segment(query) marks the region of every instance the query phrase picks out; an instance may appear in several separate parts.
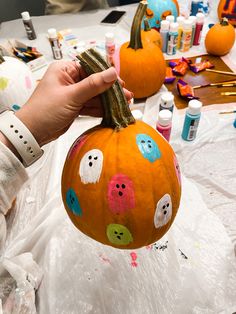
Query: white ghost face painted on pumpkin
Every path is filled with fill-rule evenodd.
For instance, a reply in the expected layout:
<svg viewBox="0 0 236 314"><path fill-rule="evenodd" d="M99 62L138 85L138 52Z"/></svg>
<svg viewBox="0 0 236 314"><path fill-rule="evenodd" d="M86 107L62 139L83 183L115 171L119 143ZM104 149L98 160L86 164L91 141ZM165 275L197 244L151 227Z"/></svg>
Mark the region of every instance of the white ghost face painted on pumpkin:
<svg viewBox="0 0 236 314"><path fill-rule="evenodd" d="M91 149L93 150L88 151L82 158L80 162L79 173L81 180L84 184L91 183L95 183L99 181L102 170L103 164L103 154L100 150L96 149Z"/></svg>
<svg viewBox="0 0 236 314"><path fill-rule="evenodd" d="M165 194L158 202L157 204L155 213L154 218L154 224L156 228L159 228L165 225L170 221L172 214L172 205L171 198L169 194Z"/></svg>

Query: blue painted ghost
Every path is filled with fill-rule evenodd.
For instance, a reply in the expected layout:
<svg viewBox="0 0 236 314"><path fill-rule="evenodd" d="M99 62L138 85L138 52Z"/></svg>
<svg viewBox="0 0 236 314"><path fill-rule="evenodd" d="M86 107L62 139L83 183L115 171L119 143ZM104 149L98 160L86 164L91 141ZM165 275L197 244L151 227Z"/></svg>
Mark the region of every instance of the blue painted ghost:
<svg viewBox="0 0 236 314"><path fill-rule="evenodd" d="M82 216L82 210L79 203L77 196L75 192L71 187L67 192L66 195L66 203L69 208L75 215Z"/></svg>
<svg viewBox="0 0 236 314"><path fill-rule="evenodd" d="M149 136L145 134L138 134L136 137L136 141L139 149L144 158L148 159L150 162L154 162L155 161L161 157L161 153L155 141Z"/></svg>

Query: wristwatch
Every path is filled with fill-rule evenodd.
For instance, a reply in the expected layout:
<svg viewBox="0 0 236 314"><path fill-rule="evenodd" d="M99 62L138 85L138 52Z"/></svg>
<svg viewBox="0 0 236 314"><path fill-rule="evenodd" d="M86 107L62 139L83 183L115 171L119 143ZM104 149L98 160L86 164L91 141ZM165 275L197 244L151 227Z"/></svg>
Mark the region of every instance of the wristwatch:
<svg viewBox="0 0 236 314"><path fill-rule="evenodd" d="M28 167L36 161L43 155L44 151L40 147L32 134L29 130L21 121L21 120L16 117L13 111L7 110L0 114L0 130L12 144L15 148L19 154L22 159L22 162L25 167Z"/></svg>

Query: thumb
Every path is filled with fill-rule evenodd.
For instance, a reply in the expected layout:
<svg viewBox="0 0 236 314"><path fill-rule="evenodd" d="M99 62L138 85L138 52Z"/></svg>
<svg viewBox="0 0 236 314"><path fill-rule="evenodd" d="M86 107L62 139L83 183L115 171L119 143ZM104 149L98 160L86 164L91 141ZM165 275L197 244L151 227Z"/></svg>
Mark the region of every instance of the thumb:
<svg viewBox="0 0 236 314"><path fill-rule="evenodd" d="M74 102L82 104L88 101L92 98L100 94L110 88L117 79L118 77L117 73L114 67L110 67L110 68L101 72L93 74L89 76L77 83L69 86L67 87L71 89L70 90L71 96Z"/></svg>

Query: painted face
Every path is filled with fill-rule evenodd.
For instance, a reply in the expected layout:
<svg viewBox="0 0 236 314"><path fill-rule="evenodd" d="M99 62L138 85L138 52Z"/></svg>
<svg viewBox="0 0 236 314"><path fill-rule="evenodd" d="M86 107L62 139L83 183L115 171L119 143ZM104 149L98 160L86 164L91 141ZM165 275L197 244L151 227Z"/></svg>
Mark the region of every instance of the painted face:
<svg viewBox="0 0 236 314"><path fill-rule="evenodd" d="M149 136L145 134L138 134L136 137L136 141L139 149L144 158L148 159L150 162L154 162L155 161L161 157L161 154L159 149L155 141Z"/></svg>
<svg viewBox="0 0 236 314"><path fill-rule="evenodd" d="M91 183L95 183L99 181L102 170L103 162L103 155L101 151L97 149L93 149L89 151L82 157L80 164L79 173L81 180L84 184Z"/></svg>
<svg viewBox="0 0 236 314"><path fill-rule="evenodd" d="M156 208L155 214L154 217L154 224L156 228L159 228L167 224L171 218L172 214L172 205L171 198L169 194L165 194L158 202Z"/></svg>
<svg viewBox="0 0 236 314"><path fill-rule="evenodd" d="M176 155L174 158L174 162L176 173L178 180L180 187L181 185L181 176L180 169L177 158L176 159Z"/></svg>
<svg viewBox="0 0 236 314"><path fill-rule="evenodd" d="M147 8L145 13L146 17L150 19L154 17L154 12L149 8Z"/></svg>
<svg viewBox="0 0 236 314"><path fill-rule="evenodd" d="M77 151L82 147L85 142L86 136L80 136L73 145L69 151L68 156L68 158L73 158Z"/></svg>
<svg viewBox="0 0 236 314"><path fill-rule="evenodd" d="M82 210L79 203L77 196L75 192L71 187L67 192L66 195L66 203L69 208L75 215L82 216Z"/></svg>
<svg viewBox="0 0 236 314"><path fill-rule="evenodd" d="M127 245L132 242L133 242L133 238L129 230L124 225L116 224L109 224L107 227L107 231L106 231L108 239L112 244L121 245Z"/></svg>
<svg viewBox="0 0 236 314"><path fill-rule="evenodd" d="M133 185L132 181L126 176L122 174L118 174L114 176L113 176L109 183L108 190L108 198L109 206L112 211L116 213L121 213L129 209L131 209L135 207L135 201Z"/></svg>

